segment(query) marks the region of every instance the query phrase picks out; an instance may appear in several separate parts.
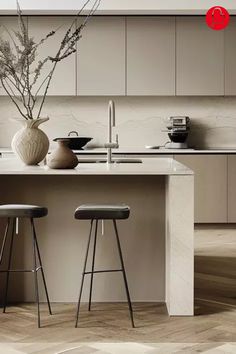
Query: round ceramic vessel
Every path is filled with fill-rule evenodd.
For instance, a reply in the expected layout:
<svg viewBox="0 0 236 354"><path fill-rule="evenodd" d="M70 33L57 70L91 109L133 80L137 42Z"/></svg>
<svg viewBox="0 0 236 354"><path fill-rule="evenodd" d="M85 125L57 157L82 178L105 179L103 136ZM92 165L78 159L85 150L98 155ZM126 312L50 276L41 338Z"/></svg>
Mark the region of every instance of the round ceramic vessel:
<svg viewBox="0 0 236 354"><path fill-rule="evenodd" d="M40 129L39 130L39 125L47 121L50 118L40 118L42 119L28 120L23 121L24 127L19 130L14 136L11 145L14 152L26 165L36 165L42 161L46 156L48 152L49 146L49 140L46 134Z"/></svg>
<svg viewBox="0 0 236 354"><path fill-rule="evenodd" d="M55 169L74 169L78 164L78 158L68 146L69 142L69 139L58 139L57 141L58 145L57 149L52 152L48 157L47 160L47 164L50 168Z"/></svg>

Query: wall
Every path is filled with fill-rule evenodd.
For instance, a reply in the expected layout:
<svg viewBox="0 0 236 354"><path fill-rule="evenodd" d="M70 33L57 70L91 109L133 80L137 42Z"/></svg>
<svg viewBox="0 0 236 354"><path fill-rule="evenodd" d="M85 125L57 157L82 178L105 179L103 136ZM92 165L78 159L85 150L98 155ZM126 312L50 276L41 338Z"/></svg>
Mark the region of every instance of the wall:
<svg viewBox="0 0 236 354"><path fill-rule="evenodd" d="M117 126L114 130L119 134L120 147L131 149L142 149L147 145L160 145L165 143L168 139L165 129L165 119L172 115L189 115L192 123L189 143L195 146L204 147L236 147L236 98L222 97L115 97L116 109L116 118ZM70 130L77 130L81 135L94 137L93 143L98 144L106 142L107 138L107 104L110 98L106 97L69 97L65 98L49 97L42 116L50 116L50 121L42 126L45 131L51 140L56 137L61 136L65 136ZM0 147L9 147L12 138L15 132L20 128L20 124L12 121L12 118L19 118L18 114L13 106L7 97L0 97Z"/></svg>

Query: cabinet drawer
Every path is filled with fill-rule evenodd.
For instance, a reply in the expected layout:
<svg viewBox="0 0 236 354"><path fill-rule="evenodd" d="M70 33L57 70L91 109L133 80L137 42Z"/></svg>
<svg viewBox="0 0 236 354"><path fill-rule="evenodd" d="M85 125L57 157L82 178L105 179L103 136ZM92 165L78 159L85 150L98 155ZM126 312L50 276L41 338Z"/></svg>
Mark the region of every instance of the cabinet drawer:
<svg viewBox="0 0 236 354"><path fill-rule="evenodd" d="M125 56L125 18L108 16L108 17L99 16L91 19L83 31L83 36L78 43L77 66L77 95L82 96L90 95L94 96L113 95L125 95L125 65L126 61Z"/></svg>
<svg viewBox="0 0 236 354"><path fill-rule="evenodd" d="M231 223L236 223L236 156L234 155L229 155L228 158L228 222Z"/></svg>
<svg viewBox="0 0 236 354"><path fill-rule="evenodd" d="M191 17L193 16L188 16L184 17L177 17L176 22L176 95L224 95L224 31L214 31L208 28L205 21L205 17L201 16Z"/></svg>
<svg viewBox="0 0 236 354"><path fill-rule="evenodd" d="M175 156L176 160L184 164L193 170L195 174L195 223L225 223L228 221L227 210L227 160L227 156L211 155L194 155L190 156Z"/></svg>
<svg viewBox="0 0 236 354"><path fill-rule="evenodd" d="M36 63L50 55L55 56L60 46L61 41L73 20L71 17L61 16L28 16L28 22L29 34L38 42L53 30L58 29L57 33L49 39L45 41L43 45L39 47L39 55L36 59ZM74 53L58 63L51 82L48 92L48 96L75 96L76 92L76 57ZM49 60L44 66L40 74L39 83L35 85L36 90L48 74L53 66ZM44 94L44 90L41 89L40 94ZM45 90L46 85L42 86Z"/></svg>
<svg viewBox="0 0 236 354"><path fill-rule="evenodd" d="M175 19L172 17L162 17L158 16L154 17L151 16L147 17L127 17L127 95L175 95Z"/></svg>

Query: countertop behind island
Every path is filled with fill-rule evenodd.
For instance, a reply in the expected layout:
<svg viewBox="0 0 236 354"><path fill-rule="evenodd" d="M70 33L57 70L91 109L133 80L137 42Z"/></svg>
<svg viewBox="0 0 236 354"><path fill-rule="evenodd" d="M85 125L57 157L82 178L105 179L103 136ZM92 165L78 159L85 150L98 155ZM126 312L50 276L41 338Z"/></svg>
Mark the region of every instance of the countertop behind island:
<svg viewBox="0 0 236 354"><path fill-rule="evenodd" d="M236 155L236 148L232 147L221 147L217 148L215 147L211 148L179 149L166 149L162 148L158 149L148 149L150 148L137 149L123 148L115 149L114 148L112 152L114 156L136 156L151 157L160 156L183 155ZM95 149L74 150L75 154L81 157L92 156L104 156L107 154L107 150L103 148L97 148ZM0 157L11 157L14 153L10 147L0 147ZM53 150L53 147L49 152Z"/></svg>

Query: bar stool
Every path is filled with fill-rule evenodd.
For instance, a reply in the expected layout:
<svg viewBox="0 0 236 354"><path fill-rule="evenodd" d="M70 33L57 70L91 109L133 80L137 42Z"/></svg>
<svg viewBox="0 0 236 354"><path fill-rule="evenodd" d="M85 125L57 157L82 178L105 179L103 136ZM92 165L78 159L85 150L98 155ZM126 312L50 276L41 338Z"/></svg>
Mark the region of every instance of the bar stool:
<svg viewBox="0 0 236 354"><path fill-rule="evenodd" d="M130 208L125 205L94 205L86 204L78 207L75 212L75 219L86 220L91 220L91 224L85 259L83 271L82 275L82 279L79 297L77 310L76 323L75 327L79 326L78 325L79 313L85 275L90 274L91 276L90 284L89 305L88 310L91 311L91 304L93 284L93 278L94 274L100 273L111 272L122 272L124 281L127 298L132 326L134 328L134 323L132 306L130 297L124 263L122 253L118 232L116 221L118 219L128 219L130 212ZM94 270L95 263L95 259L97 240L98 220L112 220L114 228L117 244L120 260L121 265L121 269L109 270ZM93 223L95 219L95 227L94 240L92 260L92 267L91 272L87 272L86 269L90 245L92 236Z"/></svg>
<svg viewBox="0 0 236 354"><path fill-rule="evenodd" d="M8 205L0 205L0 218L6 218L8 219L6 228L1 249L0 258L0 265L1 265L5 251L6 242L8 237L10 227L11 225L12 229L10 240L10 247L9 252L7 269L0 271L2 273L6 273L6 284L4 300L3 307L3 313L7 312L6 311L9 282L10 273L15 272L31 272L34 274L35 290L35 295L37 306L38 322L38 326L40 329L40 311L39 294L38 279L37 272L41 269L42 278L45 290L49 312L51 314L52 314L46 282L38 243L35 228L34 222L34 218L40 218L46 216L48 212L47 208L33 205L17 204L10 204ZM16 269L11 269L14 238L15 234L18 234L18 218L26 218L30 220L32 235L33 259L33 269L29 270L23 269L18 270ZM37 265L39 262L39 266Z"/></svg>

